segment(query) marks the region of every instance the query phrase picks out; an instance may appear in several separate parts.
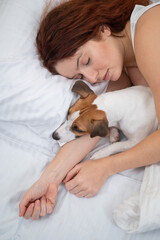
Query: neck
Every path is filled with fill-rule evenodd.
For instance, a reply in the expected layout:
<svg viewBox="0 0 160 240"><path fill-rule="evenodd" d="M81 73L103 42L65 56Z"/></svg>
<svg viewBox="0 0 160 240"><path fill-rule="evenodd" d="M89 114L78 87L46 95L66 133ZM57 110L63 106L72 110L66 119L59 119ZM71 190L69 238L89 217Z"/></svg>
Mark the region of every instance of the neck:
<svg viewBox="0 0 160 240"><path fill-rule="evenodd" d="M118 92L119 91L115 91L115 92L109 92L102 94L95 99L93 103L97 105L98 109L104 111L106 114L109 125L109 127L119 127L119 124L124 115L123 111L123 107L122 106L124 105L123 101L124 101L122 97L117 94Z"/></svg>
<svg viewBox="0 0 160 240"><path fill-rule="evenodd" d="M124 37L120 40L122 40L122 44L124 49L124 66L127 67L131 67L136 66L136 61L134 52L132 44L131 34L130 29L130 21L128 21L125 28L123 32Z"/></svg>

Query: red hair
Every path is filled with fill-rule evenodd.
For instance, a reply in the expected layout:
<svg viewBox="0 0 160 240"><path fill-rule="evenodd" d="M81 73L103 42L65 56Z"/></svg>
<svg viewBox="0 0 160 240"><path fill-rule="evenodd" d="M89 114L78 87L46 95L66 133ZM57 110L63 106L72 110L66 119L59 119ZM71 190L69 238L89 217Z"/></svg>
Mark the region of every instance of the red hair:
<svg viewBox="0 0 160 240"><path fill-rule="evenodd" d="M50 11L43 19L40 24L40 27L37 35L36 42L39 55L42 62L45 67L53 74L57 74L57 73L54 67L57 61L73 56L77 50L79 48L85 43L89 40L98 37L100 27L104 25L109 27L113 35L115 35L120 32L124 29L127 22L130 18L132 12L136 4L145 5L149 5L149 0L71 0L62 3Z"/></svg>

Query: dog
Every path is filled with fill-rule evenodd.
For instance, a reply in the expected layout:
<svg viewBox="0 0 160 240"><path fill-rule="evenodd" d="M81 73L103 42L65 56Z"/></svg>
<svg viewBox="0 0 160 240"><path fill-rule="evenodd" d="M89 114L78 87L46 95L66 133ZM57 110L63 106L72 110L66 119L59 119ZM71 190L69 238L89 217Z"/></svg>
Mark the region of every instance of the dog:
<svg viewBox="0 0 160 240"><path fill-rule="evenodd" d="M71 90L81 96L78 100L69 110L68 115L68 119L53 133L52 137L56 140L67 142L84 135L89 134L91 138L96 136L105 137L109 136L112 144L111 144L95 153L91 158L95 159L109 156L120 152L125 151L134 146L158 128L158 124L153 97L149 87L139 86L134 86L124 89L104 93L98 96L82 81L77 81ZM127 139L126 141L119 141L119 134L118 130L121 130Z"/></svg>

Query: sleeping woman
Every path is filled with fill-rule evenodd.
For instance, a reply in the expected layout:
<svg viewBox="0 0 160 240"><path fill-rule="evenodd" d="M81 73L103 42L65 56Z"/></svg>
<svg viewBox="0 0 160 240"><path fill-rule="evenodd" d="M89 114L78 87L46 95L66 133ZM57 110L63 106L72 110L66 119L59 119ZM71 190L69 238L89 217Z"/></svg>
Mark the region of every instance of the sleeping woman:
<svg viewBox="0 0 160 240"><path fill-rule="evenodd" d="M45 15L40 25L36 40L38 52L43 65L53 74L59 74L70 79L82 79L92 84L109 81L108 91L125 88L134 85L142 85L149 86L154 97L155 104L158 120L160 123L160 17L160 2L149 4L149 0L76 0L70 0L60 4ZM70 193L74 194L78 197L84 197L89 198L97 194L101 187L110 175L129 169L149 165L160 161L160 130L157 130L131 149L121 153L95 160L88 160L82 163L79 162L91 151L98 141L99 137L91 138L87 135L65 144L59 151L56 156L47 167L40 178L35 182L25 194L20 203L20 211L19 215L27 219L31 218L36 219L52 212L56 201L57 193L59 184L64 180L66 188Z"/></svg>

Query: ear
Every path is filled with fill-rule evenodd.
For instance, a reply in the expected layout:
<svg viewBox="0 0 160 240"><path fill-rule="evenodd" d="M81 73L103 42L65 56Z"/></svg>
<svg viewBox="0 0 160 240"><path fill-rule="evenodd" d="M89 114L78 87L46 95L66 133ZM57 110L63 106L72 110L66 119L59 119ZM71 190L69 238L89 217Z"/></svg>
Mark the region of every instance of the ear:
<svg viewBox="0 0 160 240"><path fill-rule="evenodd" d="M80 81L76 81L76 82L72 88L72 92L78 93L79 94L81 98L85 98L89 96L90 94L94 94L94 92L89 88L87 84L86 84L82 81L78 80Z"/></svg>
<svg viewBox="0 0 160 240"><path fill-rule="evenodd" d="M100 31L100 35L102 39L106 39L105 38L110 36L111 35L111 31L109 27L104 25L101 25L99 29Z"/></svg>
<svg viewBox="0 0 160 240"><path fill-rule="evenodd" d="M92 138L96 136L105 137L109 134L109 130L107 121L104 119L100 120L92 120L91 125L92 123L92 128L90 132L90 137Z"/></svg>

